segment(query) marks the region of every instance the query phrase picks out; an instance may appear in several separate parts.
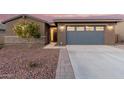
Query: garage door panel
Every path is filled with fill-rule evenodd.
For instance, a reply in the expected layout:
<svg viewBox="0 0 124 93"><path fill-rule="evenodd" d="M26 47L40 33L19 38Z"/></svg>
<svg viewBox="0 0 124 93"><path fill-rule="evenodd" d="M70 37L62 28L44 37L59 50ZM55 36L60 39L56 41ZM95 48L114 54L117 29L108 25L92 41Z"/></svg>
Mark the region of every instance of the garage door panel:
<svg viewBox="0 0 124 93"><path fill-rule="evenodd" d="M101 43L101 45L104 44L104 32L95 32L97 31L89 32L88 31L86 32L87 31L82 32L72 31L74 32L69 31L71 32L67 31L67 43L71 45L77 44L80 45L87 44L85 45L98 44L100 45Z"/></svg>

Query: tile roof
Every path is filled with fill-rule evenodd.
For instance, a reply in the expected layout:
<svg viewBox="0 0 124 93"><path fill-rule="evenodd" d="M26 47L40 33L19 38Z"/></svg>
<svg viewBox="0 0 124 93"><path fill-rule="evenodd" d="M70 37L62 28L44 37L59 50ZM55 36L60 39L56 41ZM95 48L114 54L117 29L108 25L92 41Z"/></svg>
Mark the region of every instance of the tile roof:
<svg viewBox="0 0 124 93"><path fill-rule="evenodd" d="M27 14L37 18L48 21L50 23L51 23L56 19L124 19L124 15L122 14ZM0 14L0 22L7 20L18 15L21 15L19 14Z"/></svg>

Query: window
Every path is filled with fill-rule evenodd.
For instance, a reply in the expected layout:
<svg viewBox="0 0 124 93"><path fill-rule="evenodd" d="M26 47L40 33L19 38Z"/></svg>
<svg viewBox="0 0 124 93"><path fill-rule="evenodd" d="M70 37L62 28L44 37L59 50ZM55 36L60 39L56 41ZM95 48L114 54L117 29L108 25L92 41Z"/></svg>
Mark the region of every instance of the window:
<svg viewBox="0 0 124 93"><path fill-rule="evenodd" d="M94 31L94 26L86 26L86 31Z"/></svg>
<svg viewBox="0 0 124 93"><path fill-rule="evenodd" d="M75 31L75 26L67 26L67 31Z"/></svg>
<svg viewBox="0 0 124 93"><path fill-rule="evenodd" d="M85 31L84 26L77 26L76 29L76 31L84 31L84 29Z"/></svg>
<svg viewBox="0 0 124 93"><path fill-rule="evenodd" d="M104 31L105 27L104 29L104 26L96 26L96 31Z"/></svg>

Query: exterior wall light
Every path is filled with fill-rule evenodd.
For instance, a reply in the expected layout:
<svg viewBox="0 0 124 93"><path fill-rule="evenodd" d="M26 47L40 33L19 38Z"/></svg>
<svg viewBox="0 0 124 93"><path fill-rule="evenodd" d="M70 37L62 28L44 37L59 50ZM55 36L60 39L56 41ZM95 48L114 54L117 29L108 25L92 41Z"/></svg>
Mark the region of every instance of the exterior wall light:
<svg viewBox="0 0 124 93"><path fill-rule="evenodd" d="M111 25L110 25L106 27L108 28L107 29L110 31L111 31L115 28Z"/></svg>

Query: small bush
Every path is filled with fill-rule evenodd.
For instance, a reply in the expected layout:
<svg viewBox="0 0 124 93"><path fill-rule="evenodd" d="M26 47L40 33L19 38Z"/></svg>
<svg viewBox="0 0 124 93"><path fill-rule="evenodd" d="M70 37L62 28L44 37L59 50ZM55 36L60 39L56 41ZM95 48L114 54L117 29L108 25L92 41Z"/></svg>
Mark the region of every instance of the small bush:
<svg viewBox="0 0 124 93"><path fill-rule="evenodd" d="M38 64L31 62L29 63L29 67L33 68L38 67Z"/></svg>
<svg viewBox="0 0 124 93"><path fill-rule="evenodd" d="M33 37L37 39L41 37L41 33L37 32L38 33L34 33L33 36Z"/></svg>
<svg viewBox="0 0 124 93"><path fill-rule="evenodd" d="M39 63L30 62L29 65L30 68L37 68L42 67L43 64Z"/></svg>

